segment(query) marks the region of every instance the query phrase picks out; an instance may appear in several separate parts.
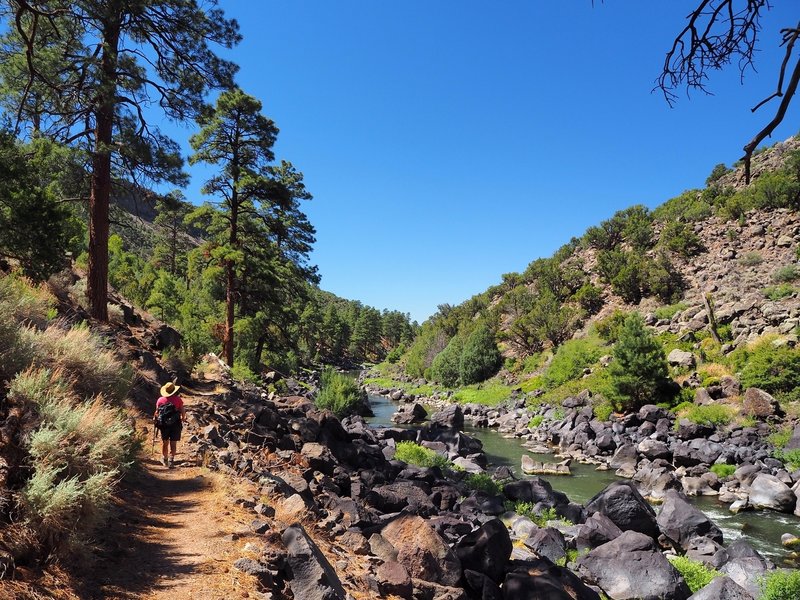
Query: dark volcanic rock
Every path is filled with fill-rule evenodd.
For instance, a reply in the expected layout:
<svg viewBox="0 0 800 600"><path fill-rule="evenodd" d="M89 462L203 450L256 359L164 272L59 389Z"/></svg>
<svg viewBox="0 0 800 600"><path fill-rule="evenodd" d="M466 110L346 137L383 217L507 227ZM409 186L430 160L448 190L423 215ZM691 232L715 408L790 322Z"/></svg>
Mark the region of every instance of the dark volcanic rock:
<svg viewBox="0 0 800 600"><path fill-rule="evenodd" d="M689 600L753 600L753 596L727 576L716 578L710 583L691 596Z"/></svg>
<svg viewBox="0 0 800 600"><path fill-rule="evenodd" d="M597 512L586 519L585 523L580 526L575 541L576 545L579 550L587 548L592 549L604 544L618 537L622 534L622 530L606 516L599 512Z"/></svg>
<svg viewBox="0 0 800 600"><path fill-rule="evenodd" d="M459 559L437 533L419 516L403 514L383 528L381 536L397 550L397 561L407 569L413 578L439 583L448 586L456 586L461 579L462 571Z"/></svg>
<svg viewBox="0 0 800 600"><path fill-rule="evenodd" d="M463 428L464 422L464 416L460 406L457 404L450 404L441 410L436 412L430 418L431 423L443 427L457 429L459 430Z"/></svg>
<svg viewBox="0 0 800 600"><path fill-rule="evenodd" d="M641 495L633 484L629 482L614 482L596 495L586 504L586 510L589 515L599 512L605 515L623 531L634 530L657 540L659 533L655 512Z"/></svg>
<svg viewBox="0 0 800 600"><path fill-rule="evenodd" d="M589 581L597 585L615 600L686 600L692 593L678 572L657 548L652 538L635 531L626 531L614 540L591 551L586 555L578 559L578 571Z"/></svg>
<svg viewBox="0 0 800 600"><path fill-rule="evenodd" d="M765 391L758 388L753 387L747 389L744 395L742 406L742 410L745 414L753 416L760 419L765 419L772 416L782 416L783 413L776 399Z"/></svg>
<svg viewBox="0 0 800 600"><path fill-rule="evenodd" d="M539 557L548 558L551 562L556 563L566 557L566 546L563 534L558 530L552 527L548 527L534 530L525 541L525 545L536 553Z"/></svg>
<svg viewBox="0 0 800 600"><path fill-rule="evenodd" d="M692 540L696 538L708 538L719 544L723 544L723 535L720 529L702 512L690 504L683 494L673 490L668 490L665 495L663 504L657 518L657 523L662 532L669 538L685 550L689 549Z"/></svg>
<svg viewBox="0 0 800 600"><path fill-rule="evenodd" d="M375 577L377 581L378 590L382 596L394 595L403 598L407 598L411 596L413 588L411 578L407 570L399 562L389 561L378 566Z"/></svg>
<svg viewBox="0 0 800 600"><path fill-rule="evenodd" d="M308 535L300 524L296 524L287 528L282 535L283 542L288 551L287 562L291 572L290 586L295 598L302 598L306 600L344 600L345 593L340 581L333 568Z"/></svg>
<svg viewBox="0 0 800 600"><path fill-rule="evenodd" d="M555 565L547 559L543 559L513 563L511 572L507 574L503 587L503 600L600 600L599 594L587 586L573 573L569 570Z"/></svg>
<svg viewBox="0 0 800 600"><path fill-rule="evenodd" d="M512 543L506 526L498 519L492 519L484 524L477 530L463 537L454 548L456 555L461 562L462 568L477 571L486 575L497 583L501 581L512 551Z"/></svg>
<svg viewBox="0 0 800 600"><path fill-rule="evenodd" d="M503 487L503 491L506 497L513 502L541 503L552 508L569 504L569 499L564 493L554 490L549 482L539 477L531 477L531 478L512 482L507 484Z"/></svg>
<svg viewBox="0 0 800 600"><path fill-rule="evenodd" d="M464 570L464 577L466 584L466 589L471 593L471 597L477 600L503 600L503 595L498 585L484 574L470 570Z"/></svg>

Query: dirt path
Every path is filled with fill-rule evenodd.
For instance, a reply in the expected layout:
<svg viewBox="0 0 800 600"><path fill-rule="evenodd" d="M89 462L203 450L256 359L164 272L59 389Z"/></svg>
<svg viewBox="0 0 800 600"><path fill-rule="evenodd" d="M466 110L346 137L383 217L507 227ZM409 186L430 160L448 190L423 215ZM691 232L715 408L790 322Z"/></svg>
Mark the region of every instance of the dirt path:
<svg viewBox="0 0 800 600"><path fill-rule="evenodd" d="M115 507L103 547L98 551L92 572L82 577L79 597L88 599L187 600L216 600L259 597L254 578L233 568L231 563L243 555L242 547L247 543L247 536L233 535L245 531L253 515L232 504L230 482L206 469L180 464L185 455L180 442L178 452L178 466L170 470L159 464L160 443L156 443L156 452L151 455L151 441L147 441L140 470L125 477L119 497L125 499Z"/></svg>

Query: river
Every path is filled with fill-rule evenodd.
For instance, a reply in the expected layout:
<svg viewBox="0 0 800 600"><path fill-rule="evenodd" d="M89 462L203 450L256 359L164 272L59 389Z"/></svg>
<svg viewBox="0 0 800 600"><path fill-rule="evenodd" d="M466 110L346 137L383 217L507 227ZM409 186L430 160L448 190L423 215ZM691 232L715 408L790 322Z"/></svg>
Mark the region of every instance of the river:
<svg viewBox="0 0 800 600"><path fill-rule="evenodd" d="M760 552L778 564L785 566L797 566L797 563L786 564L790 553L781 546L780 538L783 533L800 534L800 519L796 516L770 511L750 511L737 514L731 513L725 504L719 503L715 497L690 498L695 505L710 517L723 532L726 545L742 536ZM593 466L572 462L570 476L543 476L555 489L566 493L570 500L584 504L610 483L619 479L612 471L597 471ZM465 433L482 441L490 466L509 466L517 476L523 476L520 467L522 454L528 453L518 440L500 435L495 430L465 426ZM369 394L369 400L375 416L366 420L374 427L397 427L390 420L391 416L397 409L397 403L385 397ZM558 461L553 455L537 455L532 458L542 461Z"/></svg>

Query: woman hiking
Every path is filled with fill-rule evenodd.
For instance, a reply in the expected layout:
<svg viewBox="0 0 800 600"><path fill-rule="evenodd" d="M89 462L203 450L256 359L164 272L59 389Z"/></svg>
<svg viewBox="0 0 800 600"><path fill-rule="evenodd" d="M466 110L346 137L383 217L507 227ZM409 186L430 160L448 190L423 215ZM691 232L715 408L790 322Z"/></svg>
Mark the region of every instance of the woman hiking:
<svg viewBox="0 0 800 600"><path fill-rule="evenodd" d="M185 421L185 410L183 401L177 394L181 387L169 382L160 388L161 397L157 401L154 416L154 424L161 431L162 447L162 464L170 469L174 467L177 442L180 438L184 419Z"/></svg>

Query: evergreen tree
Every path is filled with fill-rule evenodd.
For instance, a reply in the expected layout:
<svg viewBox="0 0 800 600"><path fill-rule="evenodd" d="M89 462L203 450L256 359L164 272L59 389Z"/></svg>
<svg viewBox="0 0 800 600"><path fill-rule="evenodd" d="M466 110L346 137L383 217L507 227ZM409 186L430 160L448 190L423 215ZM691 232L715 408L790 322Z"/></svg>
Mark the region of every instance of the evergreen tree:
<svg viewBox="0 0 800 600"><path fill-rule="evenodd" d="M451 339L446 348L435 357L431 366L431 375L433 379L449 387L457 385L460 375L461 358L464 346L464 342L461 336L456 336Z"/></svg>
<svg viewBox="0 0 800 600"><path fill-rule="evenodd" d="M156 203L157 214L153 222L161 228L158 241L154 249L154 259L158 265L166 268L171 275L184 275L186 265L185 254L189 247L187 238L188 232L184 221L192 209L181 191L176 190L171 193L159 198Z"/></svg>
<svg viewBox="0 0 800 600"><path fill-rule="evenodd" d="M195 0L118 0L102 2L91 0L55 0L47 2L11 2L5 12L5 34L0 45L0 60L6 106L33 130L84 148L90 158L88 294L92 317L107 321L109 205L113 179L128 178L178 183L184 182L178 145L145 120L147 106L158 106L169 118L182 121L197 115L204 105L203 96L209 87L231 87L236 66L217 57L210 49L211 43L230 48L239 41L238 26L212 4L208 10Z"/></svg>
<svg viewBox="0 0 800 600"><path fill-rule="evenodd" d="M643 318L637 313L632 313L626 318L613 351L614 359L609 366L609 373L611 380L611 399L619 410L630 411L636 410L644 404L660 402L671 390L671 381L668 376L668 366L662 346L645 326Z"/></svg>
<svg viewBox="0 0 800 600"><path fill-rule="evenodd" d="M58 202L48 186L39 180L38 167L41 163L30 159L9 132L0 132L0 256L17 260L24 274L38 280L44 279L67 264L65 255L67 251L75 249L81 232L80 226L67 206Z"/></svg>
<svg viewBox="0 0 800 600"><path fill-rule="evenodd" d="M494 374L500 366L501 356L496 344L493 331L485 323L481 323L476 328L467 338L460 358L459 373L462 384L467 385L485 380Z"/></svg>
<svg viewBox="0 0 800 600"><path fill-rule="evenodd" d="M278 131L274 123L261 113L262 103L238 88L221 94L214 109L198 119L202 129L189 140L195 152L190 158L190 163L203 162L221 167L220 172L205 183L202 191L217 198L220 212L204 211L212 218L211 232L216 238L212 254L222 265L225 271L226 305L223 338L223 354L227 363L232 366L234 358L234 332L235 310L238 299L238 273L245 256L240 234L241 221L247 216L256 217L259 203L268 203L278 199L274 183L268 176L267 167L274 157L272 150Z"/></svg>

